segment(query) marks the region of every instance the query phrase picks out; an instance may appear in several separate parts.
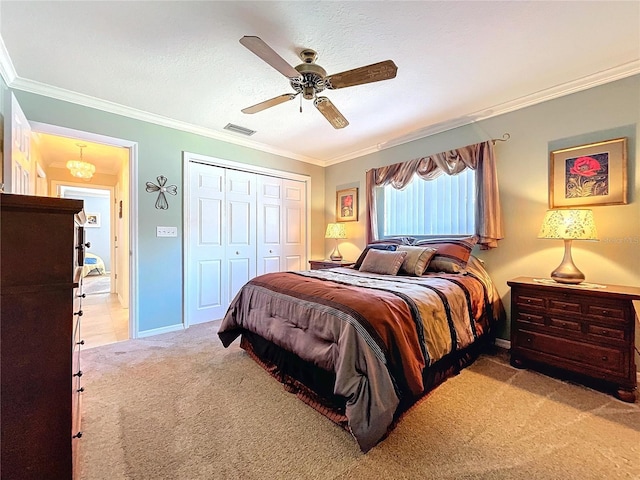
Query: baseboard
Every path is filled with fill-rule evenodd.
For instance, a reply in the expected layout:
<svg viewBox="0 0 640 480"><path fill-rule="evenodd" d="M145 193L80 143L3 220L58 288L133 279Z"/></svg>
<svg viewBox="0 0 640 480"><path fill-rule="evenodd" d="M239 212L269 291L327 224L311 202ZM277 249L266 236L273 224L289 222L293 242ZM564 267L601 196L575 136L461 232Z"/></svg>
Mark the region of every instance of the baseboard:
<svg viewBox="0 0 640 480"><path fill-rule="evenodd" d="M181 322L180 324L148 330L138 332L137 338L141 338L153 336L161 334L173 332L185 329L184 326Z"/></svg>

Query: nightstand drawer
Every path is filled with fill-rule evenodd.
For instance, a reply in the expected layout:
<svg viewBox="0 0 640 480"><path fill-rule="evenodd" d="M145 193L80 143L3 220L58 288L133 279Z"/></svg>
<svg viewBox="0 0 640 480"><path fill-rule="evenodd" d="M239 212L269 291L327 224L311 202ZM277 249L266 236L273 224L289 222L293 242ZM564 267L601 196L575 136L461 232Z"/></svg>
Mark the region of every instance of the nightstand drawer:
<svg viewBox="0 0 640 480"><path fill-rule="evenodd" d="M526 294L527 295L520 294L516 294L514 301L519 307L525 307L544 309L545 307L545 302L544 298L539 297Z"/></svg>
<svg viewBox="0 0 640 480"><path fill-rule="evenodd" d="M607 327L596 325L589 324L587 327L587 333L598 338L598 339L605 338L624 340L625 338L625 332L624 330Z"/></svg>
<svg viewBox="0 0 640 480"><path fill-rule="evenodd" d="M556 337L550 335L522 330L517 333L516 338L517 348L529 349L533 351L549 354L559 358L560 361L556 362L559 366L567 367L561 360L565 359L573 361L579 364L587 364L600 370L604 370L612 372L619 372L624 369L623 356L619 349L608 348Z"/></svg>
<svg viewBox="0 0 640 480"><path fill-rule="evenodd" d="M588 305L586 313L603 319L619 319L621 320L625 318L625 314L624 310L617 308L604 305Z"/></svg>
<svg viewBox="0 0 640 480"><path fill-rule="evenodd" d="M551 317L549 325L563 330L574 332L581 332L581 323L576 321L569 320L564 318Z"/></svg>
<svg viewBox="0 0 640 480"><path fill-rule="evenodd" d="M581 303L574 301L568 301L564 299L560 299L551 297L553 298L549 298L549 310L555 310L570 314L581 314Z"/></svg>

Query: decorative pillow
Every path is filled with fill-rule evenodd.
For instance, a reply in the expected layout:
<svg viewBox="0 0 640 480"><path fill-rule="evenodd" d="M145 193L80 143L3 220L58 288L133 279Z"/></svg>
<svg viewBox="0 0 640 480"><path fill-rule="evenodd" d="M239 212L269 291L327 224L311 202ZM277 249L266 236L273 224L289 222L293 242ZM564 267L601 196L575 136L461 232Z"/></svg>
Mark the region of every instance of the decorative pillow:
<svg viewBox="0 0 640 480"><path fill-rule="evenodd" d="M416 246L428 246L437 250L434 256L427 266L427 271L443 272L450 273L461 273L465 268L472 250L478 241L478 235L473 236L460 238L438 238L421 240L416 242Z"/></svg>
<svg viewBox="0 0 640 480"><path fill-rule="evenodd" d="M404 260L407 255L407 252L394 251L374 249L369 249L367 254L359 269L360 271L367 272L390 275L396 275L402 265Z"/></svg>
<svg viewBox="0 0 640 480"><path fill-rule="evenodd" d="M359 269L367 254L370 249L394 251L398 248L398 244L393 243L372 243L367 246L360 255L356 261L353 267L355 269Z"/></svg>
<svg viewBox="0 0 640 480"><path fill-rule="evenodd" d="M422 276L432 258L435 254L437 250L435 248L399 245L397 251L407 252L407 254L400 269L401 272L413 276Z"/></svg>

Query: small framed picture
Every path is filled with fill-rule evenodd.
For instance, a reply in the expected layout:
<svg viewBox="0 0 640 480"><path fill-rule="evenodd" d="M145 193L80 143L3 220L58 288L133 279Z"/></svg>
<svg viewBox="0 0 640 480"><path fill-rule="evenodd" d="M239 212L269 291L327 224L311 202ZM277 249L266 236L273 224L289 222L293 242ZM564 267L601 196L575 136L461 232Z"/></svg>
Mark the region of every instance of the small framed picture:
<svg viewBox="0 0 640 480"><path fill-rule="evenodd" d="M95 228L100 227L101 224L100 213L86 213L86 222L84 226L86 228Z"/></svg>
<svg viewBox="0 0 640 480"><path fill-rule="evenodd" d="M341 190L337 191L336 198L336 222L343 222L358 221L358 188L351 188L349 189Z"/></svg>
<svg viewBox="0 0 640 480"><path fill-rule="evenodd" d="M627 138L620 138L611 140L554 151L550 155L549 180L549 208L623 204L627 204Z"/></svg>

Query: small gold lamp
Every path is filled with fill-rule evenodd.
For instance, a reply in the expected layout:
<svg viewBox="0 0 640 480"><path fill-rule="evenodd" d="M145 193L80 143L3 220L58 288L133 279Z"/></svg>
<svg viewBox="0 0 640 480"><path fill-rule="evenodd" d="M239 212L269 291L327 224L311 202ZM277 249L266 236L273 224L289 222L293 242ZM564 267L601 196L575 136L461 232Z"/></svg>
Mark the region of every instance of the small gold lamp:
<svg viewBox="0 0 640 480"><path fill-rule="evenodd" d="M586 209L560 209L558 210L548 210L545 216L539 233L537 238L554 239L563 239L565 247L562 263L551 273L551 278L557 282L568 284L579 284L585 280L584 274L577 268L573 262L571 252L571 245L573 240L597 240L597 233L592 210Z"/></svg>
<svg viewBox="0 0 640 480"><path fill-rule="evenodd" d="M326 231L325 238L330 238L335 239L336 243L333 251L330 256L331 261L341 261L343 257L339 251L338 246L338 239L347 239L345 225L342 223L328 223Z"/></svg>

